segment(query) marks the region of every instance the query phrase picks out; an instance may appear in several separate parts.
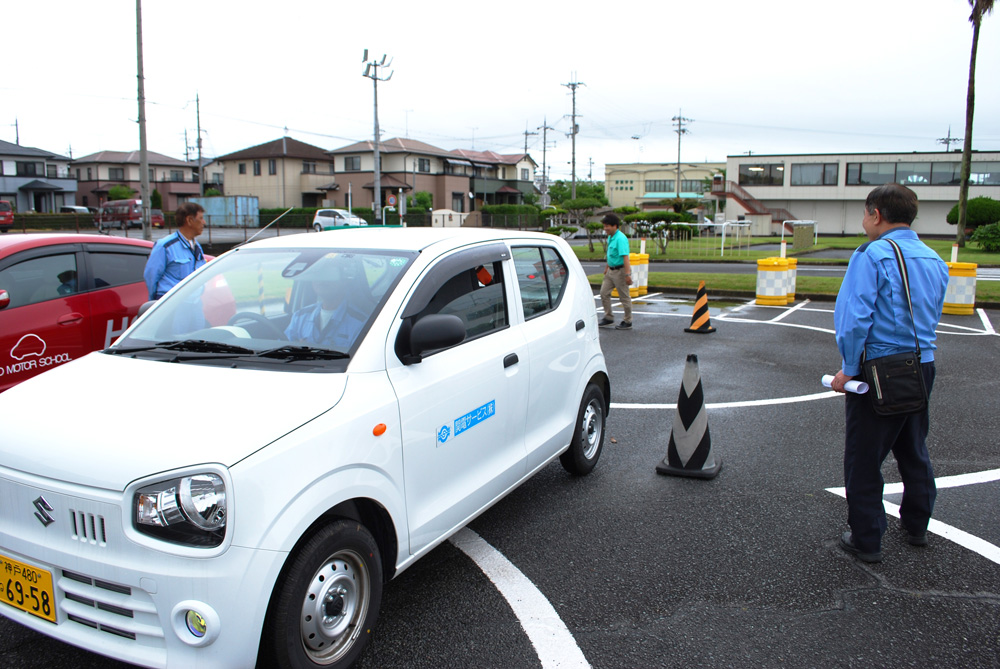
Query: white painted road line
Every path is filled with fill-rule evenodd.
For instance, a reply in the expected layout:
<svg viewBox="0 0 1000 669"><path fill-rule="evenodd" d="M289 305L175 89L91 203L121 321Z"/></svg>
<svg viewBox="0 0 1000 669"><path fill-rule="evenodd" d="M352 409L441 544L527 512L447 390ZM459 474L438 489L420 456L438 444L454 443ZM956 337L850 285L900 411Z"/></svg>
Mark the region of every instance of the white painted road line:
<svg viewBox="0 0 1000 669"><path fill-rule="evenodd" d="M450 542L474 561L484 573L494 584L507 601L535 649L543 669L566 668L590 668L589 664L572 635L547 599L516 566L473 531L464 527L451 537Z"/></svg>
<svg viewBox="0 0 1000 669"><path fill-rule="evenodd" d="M810 300L808 299L793 307L788 308L780 314L771 320L771 322L776 323L781 321L787 316L804 307L809 304Z"/></svg>
<svg viewBox="0 0 1000 669"><path fill-rule="evenodd" d="M995 563L1000 565L1000 547L952 526L931 518L928 527L928 532L938 535L980 555ZM935 483L938 489L956 487L1000 480L1000 469L985 471L953 476L936 478ZM889 515L900 518L899 505L883 500L884 508ZM903 483L885 484L884 494L898 494L903 492ZM846 498L846 490L842 487L825 489L830 493Z"/></svg>
<svg viewBox="0 0 1000 669"><path fill-rule="evenodd" d="M991 322L983 309L979 308L977 311L983 324L985 330L990 334L997 334Z"/></svg>
<svg viewBox="0 0 1000 669"><path fill-rule="evenodd" d="M828 391L809 395L768 399L713 403L705 403L705 408L709 410L729 408L754 407L787 404L837 397L843 397L843 395L834 391ZM610 406L614 409L661 410L673 410L677 408L677 404L649 404L627 403L616 403L612 402Z"/></svg>

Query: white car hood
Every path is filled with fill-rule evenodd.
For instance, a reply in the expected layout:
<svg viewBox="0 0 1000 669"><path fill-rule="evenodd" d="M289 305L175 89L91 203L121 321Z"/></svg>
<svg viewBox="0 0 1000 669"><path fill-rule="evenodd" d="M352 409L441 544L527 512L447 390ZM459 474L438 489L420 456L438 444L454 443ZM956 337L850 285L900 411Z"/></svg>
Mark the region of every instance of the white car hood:
<svg viewBox="0 0 1000 669"><path fill-rule="evenodd" d="M13 469L62 481L120 491L135 479L189 465L216 462L229 466L334 406L343 395L347 373L310 373L240 369L154 361L94 353L43 373L0 394L0 464Z"/></svg>

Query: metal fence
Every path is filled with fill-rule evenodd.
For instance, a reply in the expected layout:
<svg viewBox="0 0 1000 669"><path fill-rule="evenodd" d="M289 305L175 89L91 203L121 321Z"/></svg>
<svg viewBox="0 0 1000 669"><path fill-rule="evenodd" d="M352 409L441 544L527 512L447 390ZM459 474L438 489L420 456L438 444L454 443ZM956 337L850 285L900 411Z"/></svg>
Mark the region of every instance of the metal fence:
<svg viewBox="0 0 1000 669"><path fill-rule="evenodd" d="M744 222L728 221L723 223L705 223L686 229L670 231L678 235L674 247L689 254L719 257L749 255L752 238L751 224Z"/></svg>

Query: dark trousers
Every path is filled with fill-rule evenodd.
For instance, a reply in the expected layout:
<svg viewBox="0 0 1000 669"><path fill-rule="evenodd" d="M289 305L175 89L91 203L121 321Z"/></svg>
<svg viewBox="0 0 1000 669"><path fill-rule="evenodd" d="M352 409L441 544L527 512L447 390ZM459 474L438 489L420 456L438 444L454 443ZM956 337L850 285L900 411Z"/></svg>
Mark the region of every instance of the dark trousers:
<svg viewBox="0 0 1000 669"><path fill-rule="evenodd" d="M882 536L886 528L886 519L882 501L884 482L880 467L891 450L895 457L904 488L900 511L902 526L909 534L924 534L932 513L936 494L934 476L926 444L929 423L928 410L918 414L898 416L880 416L874 413L868 396L848 393L846 397L846 440L844 462L845 485L848 504L848 523L852 532L854 545L863 552L876 552L880 550ZM922 364L925 386L930 397L935 375L934 362Z"/></svg>

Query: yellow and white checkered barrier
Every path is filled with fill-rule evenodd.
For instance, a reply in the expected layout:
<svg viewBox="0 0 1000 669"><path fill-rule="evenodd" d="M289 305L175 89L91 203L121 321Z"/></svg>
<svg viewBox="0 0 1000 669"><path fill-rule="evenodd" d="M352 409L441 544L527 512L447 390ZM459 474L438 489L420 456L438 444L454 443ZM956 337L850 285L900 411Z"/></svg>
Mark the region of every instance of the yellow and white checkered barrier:
<svg viewBox="0 0 1000 669"><path fill-rule="evenodd" d="M786 258L788 265L788 272L786 276L787 302L790 304L795 301L796 286L797 270L797 258Z"/></svg>
<svg viewBox="0 0 1000 669"><path fill-rule="evenodd" d="M630 275L632 279L632 283L629 289L630 297L634 298L648 293L649 261L649 254L629 253ZM618 293L617 289L612 289L612 297L618 297Z"/></svg>
<svg viewBox="0 0 1000 669"><path fill-rule="evenodd" d="M787 285L788 263L787 259L781 258L765 258L757 261L758 268L756 294L756 301L757 305L776 306L784 306L788 304L788 290Z"/></svg>
<svg viewBox="0 0 1000 669"><path fill-rule="evenodd" d="M943 313L954 315L972 315L974 311L976 286L976 263L946 262L949 269L949 279L944 302Z"/></svg>

